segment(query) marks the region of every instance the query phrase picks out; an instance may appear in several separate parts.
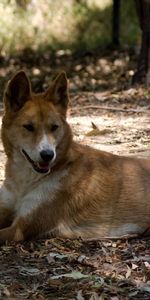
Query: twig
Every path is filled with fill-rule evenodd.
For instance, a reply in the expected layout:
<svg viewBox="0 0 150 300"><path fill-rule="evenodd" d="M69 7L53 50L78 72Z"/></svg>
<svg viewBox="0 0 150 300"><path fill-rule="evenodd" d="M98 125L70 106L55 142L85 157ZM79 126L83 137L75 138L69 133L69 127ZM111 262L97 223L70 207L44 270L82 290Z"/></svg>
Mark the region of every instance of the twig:
<svg viewBox="0 0 150 300"><path fill-rule="evenodd" d="M136 109L125 109L118 107L105 106L91 105L87 105L80 108L83 110L84 109L94 108L92 109L99 109L104 110L115 111L128 112L139 113L143 112L141 113L144 113L148 110ZM80 110L79 107L72 107L71 109L72 111L76 110Z"/></svg>

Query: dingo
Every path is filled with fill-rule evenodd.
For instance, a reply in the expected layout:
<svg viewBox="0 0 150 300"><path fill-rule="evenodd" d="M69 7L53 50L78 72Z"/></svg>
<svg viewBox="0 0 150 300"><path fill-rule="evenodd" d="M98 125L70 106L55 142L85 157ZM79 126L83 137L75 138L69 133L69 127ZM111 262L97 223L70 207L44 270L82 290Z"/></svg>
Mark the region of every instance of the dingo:
<svg viewBox="0 0 150 300"><path fill-rule="evenodd" d="M32 93L29 80L24 72L20 70L8 84L4 96L4 104L5 108L2 123L2 139L7 159L5 170L5 179L1 189L0 206L0 242L8 240L20 241L31 237L49 233L66 237L99 238L105 237L114 238L145 234L150 234L150 160L123 157L96 150L79 144L73 141L71 130L66 120L66 112L69 99L66 74L62 71L52 83L45 93L36 94Z"/></svg>

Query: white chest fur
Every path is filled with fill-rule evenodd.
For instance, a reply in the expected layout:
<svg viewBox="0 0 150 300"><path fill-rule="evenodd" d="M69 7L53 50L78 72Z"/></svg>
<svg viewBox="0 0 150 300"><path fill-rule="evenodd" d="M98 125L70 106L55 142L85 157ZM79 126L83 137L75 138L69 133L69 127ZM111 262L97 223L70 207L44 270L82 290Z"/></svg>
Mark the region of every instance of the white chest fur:
<svg viewBox="0 0 150 300"><path fill-rule="evenodd" d="M67 170L62 170L64 171L59 171L52 175L41 177L41 181L38 177L38 181L33 181L33 183L28 179L30 178L22 178L22 183L20 179L18 183L15 181L11 180L11 183L7 179L8 185L10 184L11 189L7 188L4 184L1 188L1 203L7 207L12 208L18 216L25 216L29 214L43 203L47 201L51 201L53 200L55 196L55 192L59 190L61 187L63 178L68 175L67 174Z"/></svg>

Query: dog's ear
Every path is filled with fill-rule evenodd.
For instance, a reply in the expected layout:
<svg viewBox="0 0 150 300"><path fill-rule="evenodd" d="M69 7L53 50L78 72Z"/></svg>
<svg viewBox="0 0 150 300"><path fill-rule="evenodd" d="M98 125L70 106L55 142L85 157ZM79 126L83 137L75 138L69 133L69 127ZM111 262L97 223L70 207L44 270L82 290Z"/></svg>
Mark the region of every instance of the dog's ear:
<svg viewBox="0 0 150 300"><path fill-rule="evenodd" d="M31 86L28 78L25 72L24 71L20 71L8 82L4 95L4 102L6 110L8 109L14 111L14 112L20 110L18 109L22 108L26 101L28 101L30 97L31 93Z"/></svg>
<svg viewBox="0 0 150 300"><path fill-rule="evenodd" d="M61 72L54 80L46 92L45 95L46 100L47 100L53 103L61 113L65 115L66 113L67 108L69 100L68 87L68 83L67 79L66 74L65 72Z"/></svg>

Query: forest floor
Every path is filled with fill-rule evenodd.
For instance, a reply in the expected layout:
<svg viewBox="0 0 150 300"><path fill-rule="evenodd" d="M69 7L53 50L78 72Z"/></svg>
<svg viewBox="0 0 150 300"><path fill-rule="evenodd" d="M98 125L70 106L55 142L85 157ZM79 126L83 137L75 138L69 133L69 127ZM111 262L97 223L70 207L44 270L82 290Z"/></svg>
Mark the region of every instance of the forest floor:
<svg viewBox="0 0 150 300"><path fill-rule="evenodd" d="M0 299L25 299L42 300L46 299L59 300L107 300L138 299L143 300L150 299L150 241L146 239L118 240L106 240L84 241L80 239L74 240L56 238L43 240L34 240L21 243L11 243L1 246L0 251ZM70 107L68 115L68 121L71 125L74 133L74 138L81 143L85 144L120 155L135 155L141 157L149 157L150 153L150 89L143 86L131 87L131 81L134 65L135 56L129 56L128 51L106 53L100 57L98 54L86 53L82 56L73 55L68 51L58 51L55 55L45 54L40 56L28 50L20 56L9 58L3 56L0 60L0 92L1 96L6 82L19 67L26 69L31 79L35 91L40 91L48 85L49 79L61 69L66 70L69 78L70 92ZM5 157L1 143L0 145L0 181L4 179L4 169Z"/></svg>

